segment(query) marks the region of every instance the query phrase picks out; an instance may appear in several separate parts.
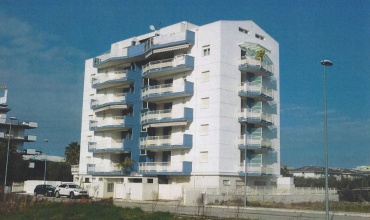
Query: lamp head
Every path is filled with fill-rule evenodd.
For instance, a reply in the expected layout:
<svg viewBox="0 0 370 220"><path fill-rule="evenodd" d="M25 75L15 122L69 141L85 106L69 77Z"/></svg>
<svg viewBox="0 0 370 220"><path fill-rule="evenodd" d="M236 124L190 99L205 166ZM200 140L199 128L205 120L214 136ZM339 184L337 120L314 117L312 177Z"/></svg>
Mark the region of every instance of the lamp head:
<svg viewBox="0 0 370 220"><path fill-rule="evenodd" d="M321 65L327 66L331 66L334 64L329 60L322 60L321 63Z"/></svg>

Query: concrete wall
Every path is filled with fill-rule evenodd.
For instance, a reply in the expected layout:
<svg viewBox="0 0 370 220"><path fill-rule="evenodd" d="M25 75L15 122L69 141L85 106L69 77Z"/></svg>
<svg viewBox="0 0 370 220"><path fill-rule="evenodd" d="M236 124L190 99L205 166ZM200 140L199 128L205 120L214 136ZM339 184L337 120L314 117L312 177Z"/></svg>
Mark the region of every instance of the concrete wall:
<svg viewBox="0 0 370 220"><path fill-rule="evenodd" d="M177 199L182 200L184 195L184 190L182 186L182 185L164 184L159 184L159 185L158 189L159 199L164 200L172 200Z"/></svg>
<svg viewBox="0 0 370 220"><path fill-rule="evenodd" d="M325 196L323 195L306 194L304 195L253 195L247 196L247 201L252 202L265 202L286 203L291 203L314 202L324 202L325 200ZM242 202L244 198L244 195L234 196L210 195L206 195L206 204L219 204L226 201L232 201L237 199L241 199ZM329 196L330 201L339 201L339 195L330 195L330 198ZM188 202L187 201L186 205L197 205Z"/></svg>
<svg viewBox="0 0 370 220"><path fill-rule="evenodd" d="M158 184L156 183L149 183L151 184L143 183L116 183L115 186L115 191L113 195L114 198L124 199L131 200L154 200L158 198Z"/></svg>
<svg viewBox="0 0 370 220"><path fill-rule="evenodd" d="M44 181L42 180L28 180L24 182L24 191L28 194L33 194L35 187L40 184L44 184ZM47 184L57 187L56 186L61 184L63 182L59 181L46 181L46 185Z"/></svg>

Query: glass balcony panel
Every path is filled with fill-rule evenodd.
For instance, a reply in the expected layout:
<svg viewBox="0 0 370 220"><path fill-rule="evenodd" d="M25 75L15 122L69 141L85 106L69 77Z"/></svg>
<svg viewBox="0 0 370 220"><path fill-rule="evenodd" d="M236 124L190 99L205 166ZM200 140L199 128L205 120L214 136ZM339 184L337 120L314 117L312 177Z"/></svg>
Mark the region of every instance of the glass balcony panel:
<svg viewBox="0 0 370 220"><path fill-rule="evenodd" d="M273 94L274 94L272 89L268 89L267 87L263 87L261 83L260 85L254 83L246 82L242 82L240 88L240 92L243 93L250 93L255 94L262 95L273 98Z"/></svg>
<svg viewBox="0 0 370 220"><path fill-rule="evenodd" d="M161 94L168 93L172 93L174 88L173 85L174 84L162 84L164 85L151 86L144 88L142 92L142 96L144 97L149 96L155 94ZM179 86L181 86L180 84Z"/></svg>
<svg viewBox="0 0 370 220"><path fill-rule="evenodd" d="M175 33L167 35L160 35L153 38L153 45L157 45L166 44L174 42L182 41L186 39L186 33L188 32L178 32L180 33Z"/></svg>
<svg viewBox="0 0 370 220"><path fill-rule="evenodd" d="M74 174L78 174L79 172L79 165L71 165L71 170L72 176Z"/></svg>
<svg viewBox="0 0 370 220"><path fill-rule="evenodd" d="M116 71L105 73L99 73L92 77L92 86L95 87L100 84L106 83L112 81L122 80L126 78L127 76L125 69L120 71Z"/></svg>
<svg viewBox="0 0 370 220"><path fill-rule="evenodd" d="M140 143L140 145L145 147L148 146L156 146L167 145L171 145L171 135L167 135L165 136L150 136L141 138Z"/></svg>
<svg viewBox="0 0 370 220"><path fill-rule="evenodd" d="M193 95L194 88L194 84L191 82L186 81L186 82L177 83L169 84L165 84L153 86L145 87L142 91L142 98L143 100L152 102L156 101L160 101L178 98L185 97Z"/></svg>
<svg viewBox="0 0 370 220"><path fill-rule="evenodd" d="M88 174L101 173L109 174L110 173L114 174L117 173L121 173L123 168L116 163L112 163L110 164L88 164L87 170Z"/></svg>
<svg viewBox="0 0 370 220"><path fill-rule="evenodd" d="M262 138L263 137L253 137L246 135L241 135L239 138L239 145L241 146L245 146L250 147L255 146L252 148L258 147L260 148L265 147L270 148L272 147L272 143L271 140Z"/></svg>
<svg viewBox="0 0 370 220"><path fill-rule="evenodd" d="M167 109L163 110L149 111L142 114L142 119L140 120L144 121L157 120L168 119L172 118L172 109Z"/></svg>
<svg viewBox="0 0 370 220"><path fill-rule="evenodd" d="M270 73L269 75L273 75L274 71L273 64L271 64L267 61L269 60L262 60L262 61L254 56L246 55L241 57L241 66L254 67L262 68L263 69Z"/></svg>
<svg viewBox="0 0 370 220"><path fill-rule="evenodd" d="M148 72L151 71L156 70L160 70L168 68L176 67L178 66L185 65L185 60L186 62L185 56L188 56L186 55L178 55L171 59L166 59L154 61L152 61L143 66L143 75Z"/></svg>
<svg viewBox="0 0 370 220"><path fill-rule="evenodd" d="M115 117L110 117L103 119L90 120L90 130L94 130L106 128L112 127L117 128L121 128L125 127L125 124L126 116L113 116Z"/></svg>
<svg viewBox="0 0 370 220"><path fill-rule="evenodd" d="M89 145L89 151L95 151L111 149L119 149L123 148L123 142L109 141L99 141L95 142L90 142Z"/></svg>
<svg viewBox="0 0 370 220"><path fill-rule="evenodd" d="M272 166L268 165L262 166L264 165L258 164L251 164L247 163L245 167L245 163L240 163L239 170L240 173L245 173L246 170L247 174L254 175L273 175L274 173L274 169Z"/></svg>
<svg viewBox="0 0 370 220"><path fill-rule="evenodd" d="M271 123L273 122L273 115L269 114L262 113L264 112L259 110L258 111L250 109L251 108L242 108L239 114L239 117L243 119L250 119L258 121L263 121Z"/></svg>
<svg viewBox="0 0 370 220"><path fill-rule="evenodd" d="M91 102L91 104L92 108L96 108L100 106L106 105L110 103L124 103L125 101L125 94L116 94L114 95L108 95L100 97L96 99L92 99Z"/></svg>
<svg viewBox="0 0 370 220"><path fill-rule="evenodd" d="M191 166L191 162L187 162L183 161L185 162L144 162L139 164L139 172L142 173L182 173L186 172L187 173L192 171L190 170L186 170L189 168L185 167L190 164Z"/></svg>

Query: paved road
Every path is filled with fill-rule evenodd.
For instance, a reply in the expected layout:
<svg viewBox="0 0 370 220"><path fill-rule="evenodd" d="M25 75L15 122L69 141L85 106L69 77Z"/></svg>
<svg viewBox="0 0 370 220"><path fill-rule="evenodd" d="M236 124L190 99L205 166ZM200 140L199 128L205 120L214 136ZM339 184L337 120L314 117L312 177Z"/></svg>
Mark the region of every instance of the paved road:
<svg viewBox="0 0 370 220"><path fill-rule="evenodd" d="M188 215L199 215L214 216L222 218L232 218L268 220L306 220L325 219L325 211L316 211L298 210L282 209L243 207L238 208L236 207L214 206L199 207L195 206L182 206L175 202L157 202L159 203L151 202L115 200L113 204L123 207L139 207L146 211L167 211L172 213ZM359 220L370 219L370 214L337 212L332 212L330 216L330 220Z"/></svg>

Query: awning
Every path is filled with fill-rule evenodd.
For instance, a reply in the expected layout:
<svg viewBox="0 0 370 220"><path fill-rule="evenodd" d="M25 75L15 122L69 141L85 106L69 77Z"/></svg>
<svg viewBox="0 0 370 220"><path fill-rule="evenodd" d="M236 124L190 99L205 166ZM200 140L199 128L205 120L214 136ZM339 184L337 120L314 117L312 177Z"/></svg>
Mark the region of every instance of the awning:
<svg viewBox="0 0 370 220"><path fill-rule="evenodd" d="M157 49L153 49L152 51L147 54L146 54L145 58L149 57L151 54L164 52L177 50L182 49L188 48L191 45L187 44L182 44L184 45L179 45L170 47L166 47Z"/></svg>
<svg viewBox="0 0 370 220"><path fill-rule="evenodd" d="M244 42L245 43L240 43L239 45L242 49L247 50L253 51L256 52L262 50L264 50L266 54L272 53L271 52L271 51L264 47L256 43Z"/></svg>
<svg viewBox="0 0 370 220"><path fill-rule="evenodd" d="M124 109L128 108L128 105L109 105L111 106L107 106L102 108L95 109L95 112L106 111L106 110L115 109Z"/></svg>
<svg viewBox="0 0 370 220"><path fill-rule="evenodd" d="M157 127L163 127L178 126L186 126L187 124L187 122L185 121L181 122L171 122L161 123L157 123L149 124L142 127L145 129L152 127L154 128Z"/></svg>

